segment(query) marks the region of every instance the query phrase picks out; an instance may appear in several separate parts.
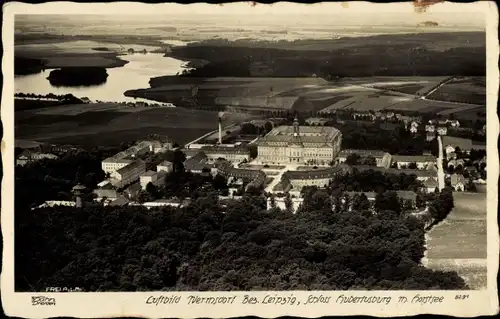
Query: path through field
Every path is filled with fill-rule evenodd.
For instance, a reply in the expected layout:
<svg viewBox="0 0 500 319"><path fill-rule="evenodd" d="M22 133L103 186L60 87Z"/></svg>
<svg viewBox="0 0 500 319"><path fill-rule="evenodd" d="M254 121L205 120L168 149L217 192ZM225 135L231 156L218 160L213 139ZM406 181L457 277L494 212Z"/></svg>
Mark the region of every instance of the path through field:
<svg viewBox="0 0 500 319"><path fill-rule="evenodd" d="M455 207L450 214L444 221L433 228L427 235L427 249L426 256L423 261L424 265L432 269L448 271L452 270L456 271L464 279L471 289L477 290L486 288L487 282L487 252L486 215L486 193L476 193L454 192Z"/></svg>

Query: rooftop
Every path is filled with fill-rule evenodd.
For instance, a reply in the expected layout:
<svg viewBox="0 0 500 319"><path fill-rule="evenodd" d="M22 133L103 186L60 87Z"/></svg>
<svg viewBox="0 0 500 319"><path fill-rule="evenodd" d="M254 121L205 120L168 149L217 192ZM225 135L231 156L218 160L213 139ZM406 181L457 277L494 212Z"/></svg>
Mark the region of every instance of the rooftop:
<svg viewBox="0 0 500 319"><path fill-rule="evenodd" d="M316 169L305 171L286 171L283 175L284 178L287 178L292 180L295 179L312 179L329 178L334 177L334 176L342 171L342 168L338 167L329 167L331 168L321 169Z"/></svg>
<svg viewBox="0 0 500 319"><path fill-rule="evenodd" d="M460 183L462 183L462 185L465 181L465 179L463 175L454 173L456 174L452 174L450 179L452 187Z"/></svg>
<svg viewBox="0 0 500 319"><path fill-rule="evenodd" d="M140 177L145 176L153 176L157 174L157 172L150 170L146 172L140 175L142 176Z"/></svg>
<svg viewBox="0 0 500 319"><path fill-rule="evenodd" d="M244 147L237 147L217 146L205 146L200 149L205 153L208 154L248 154L250 153L248 148Z"/></svg>
<svg viewBox="0 0 500 319"><path fill-rule="evenodd" d="M128 165L121 168L117 170L117 173L122 174L123 174L129 171L137 168L145 164L142 160L139 159L134 161Z"/></svg>
<svg viewBox="0 0 500 319"><path fill-rule="evenodd" d="M364 156L383 157L384 155L389 154L380 150L365 150L349 149L345 149L341 151L340 150L339 157L346 156L353 154L358 154L358 155L363 157Z"/></svg>
<svg viewBox="0 0 500 319"><path fill-rule="evenodd" d="M424 186L428 188L434 188L439 186L439 185L436 179L434 178L430 178L425 181L424 182Z"/></svg>
<svg viewBox="0 0 500 319"><path fill-rule="evenodd" d="M393 155L392 157L393 161L398 162L435 162L437 158L431 155L417 155L413 156L409 155Z"/></svg>
<svg viewBox="0 0 500 319"><path fill-rule="evenodd" d="M299 134L298 138L294 136L294 126L280 126L275 128L265 136L258 141L259 145L263 145L277 143L286 143L298 141L305 143L316 143L320 144L325 143L325 144L333 142L335 138L342 134L339 130L333 127L325 126L299 126Z"/></svg>
<svg viewBox="0 0 500 319"><path fill-rule="evenodd" d="M173 165L173 163L169 161L164 161L159 164L157 165L160 166L168 166Z"/></svg>

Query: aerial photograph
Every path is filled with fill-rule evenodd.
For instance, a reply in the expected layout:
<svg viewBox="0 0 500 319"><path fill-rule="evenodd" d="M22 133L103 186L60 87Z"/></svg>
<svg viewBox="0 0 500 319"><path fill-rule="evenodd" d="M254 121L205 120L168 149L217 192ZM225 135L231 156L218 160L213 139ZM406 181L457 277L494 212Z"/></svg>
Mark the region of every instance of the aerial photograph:
<svg viewBox="0 0 500 319"><path fill-rule="evenodd" d="M430 9L401 12L280 12L279 7L232 12L221 6L204 4L213 9L173 14L16 14L14 31L15 235L15 292L237 291L392 290L483 290L487 288L486 178L486 32L484 12L434 12Z"/></svg>

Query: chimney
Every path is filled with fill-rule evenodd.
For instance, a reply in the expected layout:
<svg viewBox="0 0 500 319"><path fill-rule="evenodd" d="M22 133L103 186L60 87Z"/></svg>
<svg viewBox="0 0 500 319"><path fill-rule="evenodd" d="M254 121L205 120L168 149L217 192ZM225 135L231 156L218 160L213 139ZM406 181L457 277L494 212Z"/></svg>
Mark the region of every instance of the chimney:
<svg viewBox="0 0 500 319"><path fill-rule="evenodd" d="M219 144L222 144L222 130L221 117L219 114L218 121L219 137Z"/></svg>

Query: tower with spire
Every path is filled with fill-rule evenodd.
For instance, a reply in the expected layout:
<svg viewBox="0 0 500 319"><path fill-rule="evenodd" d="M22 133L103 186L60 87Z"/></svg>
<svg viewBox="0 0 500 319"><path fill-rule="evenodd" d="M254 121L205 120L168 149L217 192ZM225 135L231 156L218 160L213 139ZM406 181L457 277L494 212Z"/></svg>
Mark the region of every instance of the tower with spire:
<svg viewBox="0 0 500 319"><path fill-rule="evenodd" d="M297 116L295 116L293 123L293 125L294 137L298 137L300 136L299 127L299 122Z"/></svg>

